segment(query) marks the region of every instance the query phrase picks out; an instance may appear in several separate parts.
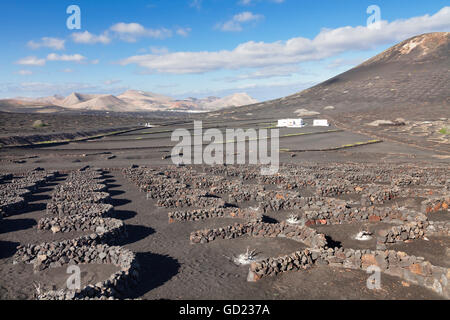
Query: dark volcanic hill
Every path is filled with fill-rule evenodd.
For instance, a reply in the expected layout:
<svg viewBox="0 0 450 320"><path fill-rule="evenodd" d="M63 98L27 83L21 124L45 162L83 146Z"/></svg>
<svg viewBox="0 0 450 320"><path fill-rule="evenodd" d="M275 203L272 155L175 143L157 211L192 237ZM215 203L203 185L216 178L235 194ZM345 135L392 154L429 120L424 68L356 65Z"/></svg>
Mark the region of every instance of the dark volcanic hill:
<svg viewBox="0 0 450 320"><path fill-rule="evenodd" d="M270 115L275 113L280 116L295 116L294 111L300 108L316 111L325 114L333 115L346 113L361 112L373 113L385 110L396 113L400 116L406 116L402 111L407 110L407 116L418 117L424 115L428 117L441 116L444 106L449 113L450 99L450 32L420 35L404 41L356 67L350 70L311 88L287 97L243 107L226 110L226 114L243 115L249 112L258 110L260 115ZM324 110L329 106L333 106L334 110Z"/></svg>
<svg viewBox="0 0 450 320"><path fill-rule="evenodd" d="M424 34L411 38L400 43L356 67L309 89L287 97L253 105L222 111L227 117L238 118L246 118L257 114L262 118L297 117L299 108L321 113L316 117L325 117L333 120L337 123L347 127L367 131L376 130L366 126L370 122L376 120L394 120L401 117L408 121L440 120L445 122L444 118L450 118L450 32Z"/></svg>

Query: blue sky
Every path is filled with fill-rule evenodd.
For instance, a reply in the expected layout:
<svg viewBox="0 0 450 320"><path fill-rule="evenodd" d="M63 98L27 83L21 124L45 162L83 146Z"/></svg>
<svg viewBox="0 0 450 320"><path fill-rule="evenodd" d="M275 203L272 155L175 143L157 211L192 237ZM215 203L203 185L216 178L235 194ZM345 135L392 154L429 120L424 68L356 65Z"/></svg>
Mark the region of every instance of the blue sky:
<svg viewBox="0 0 450 320"><path fill-rule="evenodd" d="M222 96L238 92L247 92L261 101L294 93L327 79L354 66L398 42L414 35L434 31L450 31L450 7L448 1L396 0L383 1L347 0L310 1L292 0L115 0L70 0L16 0L0 2L0 16L2 23L0 59L0 98L23 96L37 97L56 94L67 95L71 92L118 94L128 89L151 91L180 98L189 96L200 97L212 95ZM69 5L78 5L81 10L81 30L69 30L65 23L70 15L65 12ZM381 21L377 27L367 25L367 9L371 4L380 7Z"/></svg>

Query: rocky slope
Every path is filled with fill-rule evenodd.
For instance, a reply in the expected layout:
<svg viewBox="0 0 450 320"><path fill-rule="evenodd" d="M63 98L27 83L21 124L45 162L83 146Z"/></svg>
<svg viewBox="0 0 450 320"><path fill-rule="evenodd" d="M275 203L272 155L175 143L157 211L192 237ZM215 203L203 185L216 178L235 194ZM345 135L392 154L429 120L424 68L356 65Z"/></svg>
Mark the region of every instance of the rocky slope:
<svg viewBox="0 0 450 320"><path fill-rule="evenodd" d="M423 118L442 117L444 113L449 117L450 97L449 81L450 77L450 32L420 35L404 41L356 67L311 88L287 97L265 102L223 111L225 115L243 117L249 112L257 110L260 115L270 116L276 114L280 116L294 116L297 109L301 108L332 116L340 116L365 113L366 115L373 114L388 113L392 117L401 116L406 117Z"/></svg>

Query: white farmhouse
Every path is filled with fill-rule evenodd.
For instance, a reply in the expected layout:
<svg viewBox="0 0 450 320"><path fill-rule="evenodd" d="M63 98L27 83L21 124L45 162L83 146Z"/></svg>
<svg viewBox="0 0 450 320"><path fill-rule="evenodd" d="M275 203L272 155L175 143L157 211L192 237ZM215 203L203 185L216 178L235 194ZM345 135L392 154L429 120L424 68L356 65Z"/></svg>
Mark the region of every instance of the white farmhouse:
<svg viewBox="0 0 450 320"><path fill-rule="evenodd" d="M329 124L328 120L324 119L317 119L313 121L313 126L323 126L327 127L331 125Z"/></svg>
<svg viewBox="0 0 450 320"><path fill-rule="evenodd" d="M284 119L278 120L278 124L277 127L297 128L300 128L305 126L303 119L298 118L300 119Z"/></svg>

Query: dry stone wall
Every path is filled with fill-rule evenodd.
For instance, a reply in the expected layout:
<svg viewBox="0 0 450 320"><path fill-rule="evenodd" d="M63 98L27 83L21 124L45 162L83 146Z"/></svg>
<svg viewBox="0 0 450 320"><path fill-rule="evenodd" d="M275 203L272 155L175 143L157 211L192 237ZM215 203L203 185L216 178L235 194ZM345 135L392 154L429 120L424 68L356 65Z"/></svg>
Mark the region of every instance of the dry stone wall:
<svg viewBox="0 0 450 320"><path fill-rule="evenodd" d="M317 264L343 268L367 270L367 268L374 266L378 267L384 273L402 278L412 283L426 287L443 296L448 299L450 295L449 273L448 268L434 266L422 258L391 250L360 250L337 248L312 250L308 249L277 258L270 258L260 261L252 263L249 269L248 281L256 281L264 277L273 276L283 272L310 268Z"/></svg>
<svg viewBox="0 0 450 320"><path fill-rule="evenodd" d="M279 237L288 238L303 243L312 248L320 248L328 246L325 235L317 233L315 230L304 226L290 225L284 222L277 224L272 224L260 222L250 222L245 224L237 224L223 228L211 229L206 229L194 232L190 235L190 240L192 244L200 243L204 244L219 239L232 239L244 236L261 237L274 238Z"/></svg>
<svg viewBox="0 0 450 320"><path fill-rule="evenodd" d="M61 233L77 231L92 232L88 235L69 240L19 246L14 258L14 263L25 263L32 264L35 271L37 272L50 268L81 264L113 264L121 269L106 280L75 290L66 290L43 292L38 293L37 298L48 300L108 299L125 298L130 295L132 287L136 285L139 278L139 265L133 252L122 247L112 246L128 235L123 221L108 217L113 215L113 206L103 203L109 199L103 177L103 170L85 168L70 174L65 183L56 189L47 209L48 216L40 220L38 224L38 231L45 232ZM87 193L90 197L88 201L78 202L80 198Z"/></svg>
<svg viewBox="0 0 450 320"><path fill-rule="evenodd" d="M200 230L190 234L191 244L203 244L219 239L232 239L240 237L287 237L305 244L310 248L283 257L266 259L250 265L249 281L291 270L300 270L319 264L339 267L365 270L370 266L379 266L382 272L388 273L429 288L448 298L448 269L433 265L421 258L386 249L388 245L399 242L408 242L433 236L449 236L449 224L445 221L429 221L427 213L448 211L450 196L450 177L446 169L439 167L415 167L398 165L344 164L307 164L301 165L283 165L276 175L262 176L259 166L189 166L152 169L141 167L128 168L122 172L160 206L176 209L169 213L169 222L182 221L197 221L214 218L239 217L248 221L220 228ZM308 227L312 225L340 225L358 222L371 223L383 222L392 225L376 233L377 250L358 250L335 247L336 243ZM299 218L296 225L285 222L272 224L263 223L262 215L288 211ZM417 199L426 199L418 206Z"/></svg>
<svg viewBox="0 0 450 320"><path fill-rule="evenodd" d="M6 217L14 214L25 208L33 192L37 191L39 188L52 181L58 176L58 172L54 171L46 171L40 168L37 168L21 176L15 178L12 174L3 175L3 179L0 182L0 208L2 212L2 215Z"/></svg>

